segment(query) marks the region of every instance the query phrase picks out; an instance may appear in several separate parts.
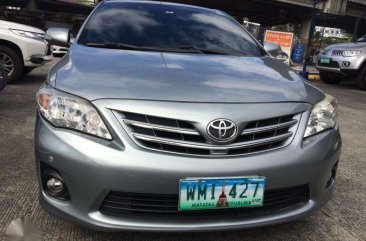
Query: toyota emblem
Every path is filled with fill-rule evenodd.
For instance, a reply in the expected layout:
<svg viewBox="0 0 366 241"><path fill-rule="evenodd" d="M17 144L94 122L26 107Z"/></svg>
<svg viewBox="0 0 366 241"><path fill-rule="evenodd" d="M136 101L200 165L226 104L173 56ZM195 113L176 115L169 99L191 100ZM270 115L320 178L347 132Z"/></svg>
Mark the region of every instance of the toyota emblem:
<svg viewBox="0 0 366 241"><path fill-rule="evenodd" d="M217 119L210 122L207 127L207 132L208 134L213 140L218 141L229 141L235 138L237 134L237 128L236 124L232 121L227 119Z"/></svg>

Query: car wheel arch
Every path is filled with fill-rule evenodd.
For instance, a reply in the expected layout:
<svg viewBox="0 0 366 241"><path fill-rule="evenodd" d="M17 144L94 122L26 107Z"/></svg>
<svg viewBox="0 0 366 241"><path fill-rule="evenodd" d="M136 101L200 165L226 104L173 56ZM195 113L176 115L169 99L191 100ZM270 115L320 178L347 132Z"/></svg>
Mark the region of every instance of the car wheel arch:
<svg viewBox="0 0 366 241"><path fill-rule="evenodd" d="M5 46L11 48L17 52L20 56L23 61L23 58L24 60L23 55L21 48L16 44L10 41L2 39L0 39L0 46Z"/></svg>

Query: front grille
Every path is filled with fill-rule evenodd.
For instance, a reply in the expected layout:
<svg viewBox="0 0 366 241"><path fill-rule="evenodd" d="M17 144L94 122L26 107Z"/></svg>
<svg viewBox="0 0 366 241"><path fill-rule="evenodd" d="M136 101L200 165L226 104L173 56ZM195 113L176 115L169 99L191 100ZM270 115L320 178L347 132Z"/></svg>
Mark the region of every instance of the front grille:
<svg viewBox="0 0 366 241"><path fill-rule="evenodd" d="M150 194L130 193L111 191L104 200L100 208L101 212L107 215L118 215L163 216L184 216L188 217L217 216L221 217L225 215L236 216L242 216L257 215L274 212L300 205L308 202L309 198L309 186L307 185L293 187L273 190L266 190L264 194L264 201L263 206L259 207L228 209L218 209L194 211L178 211L178 196L176 195Z"/></svg>
<svg viewBox="0 0 366 241"><path fill-rule="evenodd" d="M192 155L214 156L227 155L241 155L270 150L284 146L289 143L295 132L301 114L293 115L289 115L253 121L245 124L245 128L239 131L241 132L232 143L228 144L213 143L206 135L202 135L192 122L180 120L127 112L115 112L120 122L128 132L133 140L139 145L145 148L161 151Z"/></svg>
<svg viewBox="0 0 366 241"><path fill-rule="evenodd" d="M332 53L333 56L342 56L343 54L343 50L333 50Z"/></svg>

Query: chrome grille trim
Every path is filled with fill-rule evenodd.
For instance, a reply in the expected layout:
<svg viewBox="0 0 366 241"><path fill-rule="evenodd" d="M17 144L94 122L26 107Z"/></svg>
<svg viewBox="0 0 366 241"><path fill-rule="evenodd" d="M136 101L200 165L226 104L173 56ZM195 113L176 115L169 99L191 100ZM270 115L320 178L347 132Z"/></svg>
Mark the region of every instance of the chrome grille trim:
<svg viewBox="0 0 366 241"><path fill-rule="evenodd" d="M191 156L213 157L240 156L271 151L285 147L291 143L296 133L301 119L302 113L291 114L250 121L237 122L236 124L240 127L240 134L233 141L226 143L216 143L208 137L205 127L208 123L201 123L197 120L191 120L191 121L159 116L113 110L114 114L123 128L134 143L138 146L147 150L168 153Z"/></svg>
<svg viewBox="0 0 366 241"><path fill-rule="evenodd" d="M294 134L291 132L287 132L287 133L273 137L261 139L262 140L251 141L238 143L227 145L214 145L206 144L191 142L174 140L174 139L155 137L136 133L132 133L132 134L136 139L153 142L161 144L175 145L183 147L195 148L195 149L218 150L226 150L252 147L268 143L284 140L292 136Z"/></svg>
<svg viewBox="0 0 366 241"><path fill-rule="evenodd" d="M199 132L193 129L179 128L171 127L160 125L155 124L147 123L136 121L125 119L123 121L125 124L139 127L152 129L157 130L165 131L170 132L182 134L193 135L200 135Z"/></svg>
<svg viewBox="0 0 366 241"><path fill-rule="evenodd" d="M294 125L299 121L295 119L291 121L279 124L262 127L254 128L245 129L242 133L242 135L258 133L274 130L282 128L294 126Z"/></svg>

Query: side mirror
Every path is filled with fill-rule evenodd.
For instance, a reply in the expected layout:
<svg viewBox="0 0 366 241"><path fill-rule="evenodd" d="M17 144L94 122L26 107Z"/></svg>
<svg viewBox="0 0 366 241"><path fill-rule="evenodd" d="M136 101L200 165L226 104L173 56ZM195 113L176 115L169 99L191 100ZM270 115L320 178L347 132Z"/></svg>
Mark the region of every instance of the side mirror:
<svg viewBox="0 0 366 241"><path fill-rule="evenodd" d="M277 43L269 42L264 42L264 49L268 52L273 56L275 57L282 53L283 52L281 48Z"/></svg>
<svg viewBox="0 0 366 241"><path fill-rule="evenodd" d="M69 47L70 45L70 33L69 29L65 28L49 28L46 33L45 37L48 42L52 45L56 45L64 47Z"/></svg>
<svg viewBox="0 0 366 241"><path fill-rule="evenodd" d="M278 55L275 57L276 59L281 61L286 62L289 58L288 54L284 52L282 52L282 53Z"/></svg>

